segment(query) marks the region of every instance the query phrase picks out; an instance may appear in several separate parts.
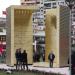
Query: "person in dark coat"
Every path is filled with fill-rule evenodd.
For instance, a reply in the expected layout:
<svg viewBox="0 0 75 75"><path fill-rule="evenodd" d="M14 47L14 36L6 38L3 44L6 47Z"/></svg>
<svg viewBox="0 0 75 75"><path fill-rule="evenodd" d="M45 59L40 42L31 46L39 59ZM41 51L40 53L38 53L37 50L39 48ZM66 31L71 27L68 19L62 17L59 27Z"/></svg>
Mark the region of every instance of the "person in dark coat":
<svg viewBox="0 0 75 75"><path fill-rule="evenodd" d="M26 50L24 50L22 54L22 58L23 64L23 69L25 69L25 65L28 71L28 66L27 55Z"/></svg>
<svg viewBox="0 0 75 75"><path fill-rule="evenodd" d="M21 65L21 50L19 49L17 49L15 54L16 60L16 68L18 71Z"/></svg>
<svg viewBox="0 0 75 75"><path fill-rule="evenodd" d="M50 62L50 67L53 68L53 64L55 57L54 53L53 52L52 50L50 54L49 52L48 59Z"/></svg>
<svg viewBox="0 0 75 75"><path fill-rule="evenodd" d="M16 70L20 69L19 68L19 51L20 50L16 49L15 58L16 56Z"/></svg>

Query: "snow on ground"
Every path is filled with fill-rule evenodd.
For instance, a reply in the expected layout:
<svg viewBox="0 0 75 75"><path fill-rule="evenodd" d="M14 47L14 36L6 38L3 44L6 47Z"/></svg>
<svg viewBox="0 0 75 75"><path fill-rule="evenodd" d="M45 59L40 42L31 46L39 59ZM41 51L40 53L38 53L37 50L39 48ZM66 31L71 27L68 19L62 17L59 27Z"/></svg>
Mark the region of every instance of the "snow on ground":
<svg viewBox="0 0 75 75"><path fill-rule="evenodd" d="M44 72L49 72L58 73L66 75L71 75L69 74L70 70L69 72L69 67L59 68L47 68L43 67L45 68L41 67L34 67L31 65L32 66L28 66L30 70L36 70ZM10 67L5 64L0 64L0 69L8 69L6 70L11 69L15 69L15 67Z"/></svg>

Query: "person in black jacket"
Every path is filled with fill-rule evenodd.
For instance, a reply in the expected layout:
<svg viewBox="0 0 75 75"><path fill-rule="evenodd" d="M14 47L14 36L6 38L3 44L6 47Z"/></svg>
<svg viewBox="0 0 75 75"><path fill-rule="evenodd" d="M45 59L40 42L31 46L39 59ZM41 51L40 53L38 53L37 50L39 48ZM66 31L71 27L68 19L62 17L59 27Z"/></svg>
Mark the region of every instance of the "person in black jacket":
<svg viewBox="0 0 75 75"><path fill-rule="evenodd" d="M19 68L19 51L20 50L16 49L15 58L16 56L16 70L20 69Z"/></svg>
<svg viewBox="0 0 75 75"><path fill-rule="evenodd" d="M50 62L50 67L53 68L53 63L55 56L52 50L50 54L49 52L48 59Z"/></svg>
<svg viewBox="0 0 75 75"><path fill-rule="evenodd" d="M24 50L22 54L22 58L23 64L23 69L25 69L25 65L28 71L28 66L27 55L26 50Z"/></svg>
<svg viewBox="0 0 75 75"><path fill-rule="evenodd" d="M19 69L21 65L21 49L16 49L15 58L16 56L16 70L20 70Z"/></svg>

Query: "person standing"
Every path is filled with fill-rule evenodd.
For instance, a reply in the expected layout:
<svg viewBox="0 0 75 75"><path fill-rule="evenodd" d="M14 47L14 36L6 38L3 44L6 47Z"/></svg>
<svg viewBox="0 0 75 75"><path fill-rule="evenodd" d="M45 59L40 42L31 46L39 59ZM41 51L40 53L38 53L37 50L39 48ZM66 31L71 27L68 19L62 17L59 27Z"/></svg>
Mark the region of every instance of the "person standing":
<svg viewBox="0 0 75 75"><path fill-rule="evenodd" d="M22 71L22 57L21 48L19 48L19 58L18 56L19 60L19 66Z"/></svg>
<svg viewBox="0 0 75 75"><path fill-rule="evenodd" d="M19 68L19 51L20 50L16 49L15 58L16 56L16 70L20 69Z"/></svg>
<svg viewBox="0 0 75 75"><path fill-rule="evenodd" d="M21 65L21 49L17 49L15 54L16 60L16 70L20 70L19 69Z"/></svg>
<svg viewBox="0 0 75 75"><path fill-rule="evenodd" d="M48 60L50 61L50 67L53 68L53 64L55 57L54 53L52 52L54 51L51 51L48 56Z"/></svg>
<svg viewBox="0 0 75 75"><path fill-rule="evenodd" d="M22 58L23 64L23 69L25 69L25 65L28 71L28 66L27 55L26 50L24 50L22 54Z"/></svg>

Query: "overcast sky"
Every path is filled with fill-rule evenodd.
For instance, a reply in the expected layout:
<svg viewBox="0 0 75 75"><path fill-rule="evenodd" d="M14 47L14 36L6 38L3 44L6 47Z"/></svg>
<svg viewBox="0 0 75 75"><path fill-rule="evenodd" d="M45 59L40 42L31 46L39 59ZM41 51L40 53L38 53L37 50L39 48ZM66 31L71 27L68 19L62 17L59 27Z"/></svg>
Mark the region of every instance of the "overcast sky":
<svg viewBox="0 0 75 75"><path fill-rule="evenodd" d="M20 0L0 0L0 17L4 17L6 16L2 14L2 11L5 11L7 7L9 7L11 5L20 5Z"/></svg>

